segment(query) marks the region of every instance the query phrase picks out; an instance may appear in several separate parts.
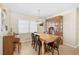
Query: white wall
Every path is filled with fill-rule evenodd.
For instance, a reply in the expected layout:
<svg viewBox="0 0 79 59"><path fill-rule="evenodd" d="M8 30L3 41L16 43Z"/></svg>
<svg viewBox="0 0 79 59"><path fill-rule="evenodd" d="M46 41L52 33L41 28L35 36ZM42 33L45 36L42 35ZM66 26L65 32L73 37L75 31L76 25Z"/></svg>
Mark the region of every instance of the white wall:
<svg viewBox="0 0 79 59"><path fill-rule="evenodd" d="M77 8L77 13L76 11L77 15L77 25L76 23L77 27L77 46L79 46L79 8Z"/></svg>
<svg viewBox="0 0 79 59"><path fill-rule="evenodd" d="M0 56L2 54L3 50L2 48L4 47L2 47L3 45L2 33L0 31ZM1 7L0 9L0 21L1 19Z"/></svg>
<svg viewBox="0 0 79 59"><path fill-rule="evenodd" d="M67 44L75 47L76 45L76 9L72 9L74 10L67 11L69 12L63 15L63 32L64 34L63 33L64 39L64 43L66 43Z"/></svg>

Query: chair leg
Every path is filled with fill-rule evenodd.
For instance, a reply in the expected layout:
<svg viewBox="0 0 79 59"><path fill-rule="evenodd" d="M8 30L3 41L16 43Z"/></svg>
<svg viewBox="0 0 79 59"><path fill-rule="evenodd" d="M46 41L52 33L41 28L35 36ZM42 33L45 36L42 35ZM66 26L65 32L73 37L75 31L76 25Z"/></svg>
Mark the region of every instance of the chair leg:
<svg viewBox="0 0 79 59"><path fill-rule="evenodd" d="M18 53L20 53L21 45L21 43L18 43Z"/></svg>
<svg viewBox="0 0 79 59"><path fill-rule="evenodd" d="M35 42L33 41L35 40L32 40L31 45L34 49Z"/></svg>
<svg viewBox="0 0 79 59"><path fill-rule="evenodd" d="M38 48L38 55L40 55L40 51L41 47L40 45Z"/></svg>
<svg viewBox="0 0 79 59"><path fill-rule="evenodd" d="M47 52L46 44L44 44L44 47L45 51L43 52Z"/></svg>
<svg viewBox="0 0 79 59"><path fill-rule="evenodd" d="M59 49L57 49L58 54L59 56Z"/></svg>
<svg viewBox="0 0 79 59"><path fill-rule="evenodd" d="M35 40L34 43L33 41L34 45L33 48L35 48L36 44Z"/></svg>
<svg viewBox="0 0 79 59"><path fill-rule="evenodd" d="M37 51L37 42L35 45L35 51Z"/></svg>
<svg viewBox="0 0 79 59"><path fill-rule="evenodd" d="M32 43L32 47L34 48L35 47L35 43L33 41Z"/></svg>
<svg viewBox="0 0 79 59"><path fill-rule="evenodd" d="M52 55L54 55L54 48L51 48Z"/></svg>
<svg viewBox="0 0 79 59"><path fill-rule="evenodd" d="M31 43L32 47L33 45L33 40Z"/></svg>

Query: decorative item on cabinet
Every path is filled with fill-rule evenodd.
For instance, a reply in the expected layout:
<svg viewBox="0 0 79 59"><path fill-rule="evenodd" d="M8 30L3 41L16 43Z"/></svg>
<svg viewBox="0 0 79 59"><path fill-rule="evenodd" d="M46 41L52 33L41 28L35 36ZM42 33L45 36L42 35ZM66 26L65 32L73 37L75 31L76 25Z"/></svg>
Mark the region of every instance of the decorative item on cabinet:
<svg viewBox="0 0 79 59"><path fill-rule="evenodd" d="M43 23L41 23L40 26L43 26Z"/></svg>
<svg viewBox="0 0 79 59"><path fill-rule="evenodd" d="M7 15L6 10L7 9L2 9L1 12L1 31L6 31L6 25L5 20L6 22L6 15L7 17L6 13Z"/></svg>
<svg viewBox="0 0 79 59"><path fill-rule="evenodd" d="M49 34L54 34L54 27L50 27L49 30Z"/></svg>
<svg viewBox="0 0 79 59"><path fill-rule="evenodd" d="M8 29L8 26L6 24L5 28L7 32Z"/></svg>

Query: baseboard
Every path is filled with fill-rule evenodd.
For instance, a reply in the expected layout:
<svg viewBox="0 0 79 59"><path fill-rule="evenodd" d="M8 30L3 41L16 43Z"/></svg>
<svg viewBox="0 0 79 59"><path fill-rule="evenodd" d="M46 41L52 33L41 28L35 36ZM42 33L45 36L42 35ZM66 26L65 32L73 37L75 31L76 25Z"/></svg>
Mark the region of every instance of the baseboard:
<svg viewBox="0 0 79 59"><path fill-rule="evenodd" d="M79 44L76 46L79 47Z"/></svg>
<svg viewBox="0 0 79 59"><path fill-rule="evenodd" d="M63 44L71 47L76 48L78 47L73 45L66 43Z"/></svg>

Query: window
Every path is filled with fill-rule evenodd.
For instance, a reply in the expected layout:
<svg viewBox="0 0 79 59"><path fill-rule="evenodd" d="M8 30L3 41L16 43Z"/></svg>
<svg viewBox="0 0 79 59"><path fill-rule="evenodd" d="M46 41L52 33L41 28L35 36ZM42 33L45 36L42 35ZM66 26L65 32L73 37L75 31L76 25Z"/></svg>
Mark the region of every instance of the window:
<svg viewBox="0 0 79 59"><path fill-rule="evenodd" d="M37 23L34 21L23 20L19 20L18 23L18 29L19 33L28 33L37 32Z"/></svg>
<svg viewBox="0 0 79 59"><path fill-rule="evenodd" d="M29 21L21 20L19 20L18 27L19 27L18 30L19 28L19 33L28 33L29 31Z"/></svg>
<svg viewBox="0 0 79 59"><path fill-rule="evenodd" d="M32 33L33 32L37 32L37 23L34 21L30 21L30 32Z"/></svg>

